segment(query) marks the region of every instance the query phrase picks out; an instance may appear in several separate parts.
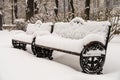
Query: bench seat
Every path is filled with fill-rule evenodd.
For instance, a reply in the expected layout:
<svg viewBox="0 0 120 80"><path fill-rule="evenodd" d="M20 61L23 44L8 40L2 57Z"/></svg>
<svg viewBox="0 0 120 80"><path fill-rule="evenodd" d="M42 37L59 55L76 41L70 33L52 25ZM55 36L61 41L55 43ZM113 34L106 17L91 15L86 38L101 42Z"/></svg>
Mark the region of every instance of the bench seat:
<svg viewBox="0 0 120 80"><path fill-rule="evenodd" d="M59 50L57 49L69 52L77 53L79 55L86 44L87 44L93 41L97 41L102 42L105 46L105 41L103 36L98 35L94 34L91 34L82 39L75 39L65 38L57 35L51 34L50 35L38 36L36 36L35 43L36 44L40 46L42 46L56 49Z"/></svg>
<svg viewBox="0 0 120 80"><path fill-rule="evenodd" d="M32 43L33 39L35 36L33 35L29 35L25 33L20 33L18 34L13 36L12 39L15 40L28 43Z"/></svg>
<svg viewBox="0 0 120 80"><path fill-rule="evenodd" d="M51 34L51 35L42 36L38 37L40 36L36 37L36 39L35 44L42 45L49 47L63 50L75 52L80 53L83 47L82 45L84 45L80 42L82 42L82 39L78 40L67 39L62 37L56 36Z"/></svg>

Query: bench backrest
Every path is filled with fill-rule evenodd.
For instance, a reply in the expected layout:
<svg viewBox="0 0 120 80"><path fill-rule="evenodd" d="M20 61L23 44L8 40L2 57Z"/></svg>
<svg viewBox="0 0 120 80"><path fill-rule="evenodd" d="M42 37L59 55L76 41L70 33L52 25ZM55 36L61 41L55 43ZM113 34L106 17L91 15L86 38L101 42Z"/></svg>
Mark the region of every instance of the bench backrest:
<svg viewBox="0 0 120 80"><path fill-rule="evenodd" d="M40 31L38 32L42 31L46 31L50 32L51 30L51 26L54 24L51 22L45 23L41 23L38 21L34 24L30 24L32 23L28 24L26 31L27 34L33 34L37 31Z"/></svg>
<svg viewBox="0 0 120 80"><path fill-rule="evenodd" d="M31 24L30 22L27 26L26 31L27 34L33 34L35 31L39 29L40 25L41 24Z"/></svg>
<svg viewBox="0 0 120 80"><path fill-rule="evenodd" d="M52 22L48 22L46 23L42 23L39 28L39 31L46 31L51 32L51 26L53 26L53 23Z"/></svg>
<svg viewBox="0 0 120 80"><path fill-rule="evenodd" d="M110 25L109 22L103 21L103 22L89 21L87 22L85 22L85 23L81 25L82 24L74 24L74 25L70 23L64 23L60 22L56 23L55 22L54 29L53 33L66 38L77 39L81 39L85 37L86 35L91 34L96 34L104 36L106 38L108 33L109 25Z"/></svg>

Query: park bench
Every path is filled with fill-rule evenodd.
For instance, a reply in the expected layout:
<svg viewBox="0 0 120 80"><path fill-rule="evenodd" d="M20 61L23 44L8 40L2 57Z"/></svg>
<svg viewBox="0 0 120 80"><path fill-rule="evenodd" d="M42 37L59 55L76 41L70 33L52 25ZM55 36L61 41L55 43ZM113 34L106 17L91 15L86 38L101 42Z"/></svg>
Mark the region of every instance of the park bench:
<svg viewBox="0 0 120 80"><path fill-rule="evenodd" d="M83 71L83 72L91 74L101 74L102 72L103 67L105 60L107 47L110 33L110 26L109 22L104 21L102 22L89 21L87 22L80 21L79 23L79 19L75 19L69 23L63 23L61 22L55 23L52 29L52 34L41 36L36 36L36 38L34 38L32 45L34 54L35 54L39 57L48 57L49 59L53 59L52 56L52 52L54 51L58 51L67 53L72 54L78 56L80 56L80 65ZM74 23L75 22L77 23Z"/></svg>
<svg viewBox="0 0 120 80"><path fill-rule="evenodd" d="M27 26L26 32L22 32L18 34L15 34L12 38L12 43L14 48L16 48L26 50L26 45L29 44L30 46L35 36L39 35L40 36L48 34L50 34L51 28L51 26L54 24L52 22L46 23L42 23L39 19L38 22L37 20L35 24L33 24L29 23Z"/></svg>
<svg viewBox="0 0 120 80"><path fill-rule="evenodd" d="M110 32L110 27L111 29L109 22L105 21L98 22L96 21L89 21L85 22L83 19L79 18L76 18L69 22L58 22L54 24L51 28L50 32L52 33L41 36L38 35L34 37L30 44L31 44L32 50L34 54L38 57L42 57L43 58L47 57L51 60L53 59L52 54L53 51L58 51L74 55L79 56L80 56L80 65L84 73L95 74L101 74L103 69L104 62L105 62L107 46L108 44ZM15 41L17 40L13 39L13 46ZM27 43L23 41L22 44L25 43L25 44Z"/></svg>

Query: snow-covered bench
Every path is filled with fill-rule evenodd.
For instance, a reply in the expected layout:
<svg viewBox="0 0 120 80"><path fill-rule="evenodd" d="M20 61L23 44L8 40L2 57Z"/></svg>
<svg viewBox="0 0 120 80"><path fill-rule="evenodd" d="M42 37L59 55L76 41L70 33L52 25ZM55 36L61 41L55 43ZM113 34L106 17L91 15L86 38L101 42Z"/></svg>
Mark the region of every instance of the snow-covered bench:
<svg viewBox="0 0 120 80"><path fill-rule="evenodd" d="M80 56L80 65L83 71L83 72L93 74L100 74L103 68L103 67L105 60L106 53L108 41L109 39L110 30L110 26L109 22L102 22L90 21L86 22L77 18L77 19L72 20L70 23L65 23L59 22L54 24L54 26L52 34L50 34L42 36L36 36L32 44L34 54L35 54L39 57L49 57L47 58L52 59L52 54L53 50L58 51L59 51L75 55ZM78 21L80 20L80 22Z"/></svg>
<svg viewBox="0 0 120 80"><path fill-rule="evenodd" d="M42 23L39 19L38 22L37 20L35 24L33 24L29 23L27 26L26 32L23 32L16 34L12 37L12 43L14 48L16 48L26 50L26 45L29 44L31 45L32 42L35 37L39 35L40 36L48 34L52 33L51 32L51 26L54 24L52 22L44 23Z"/></svg>

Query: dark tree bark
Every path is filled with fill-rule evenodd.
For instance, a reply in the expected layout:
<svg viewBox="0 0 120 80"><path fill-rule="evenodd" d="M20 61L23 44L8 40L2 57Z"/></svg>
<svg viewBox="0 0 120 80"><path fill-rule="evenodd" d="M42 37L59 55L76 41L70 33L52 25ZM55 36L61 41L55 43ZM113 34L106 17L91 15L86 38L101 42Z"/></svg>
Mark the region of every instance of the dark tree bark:
<svg viewBox="0 0 120 80"><path fill-rule="evenodd" d="M56 17L58 16L58 11L59 1L57 0L55 0L56 8L54 10Z"/></svg>
<svg viewBox="0 0 120 80"><path fill-rule="evenodd" d="M13 5L11 6L12 8L11 12L12 16L12 25L14 23L14 19L13 10Z"/></svg>
<svg viewBox="0 0 120 80"><path fill-rule="evenodd" d="M3 21L2 16L3 18L2 13L0 9L0 30L2 30L2 26L3 22L1 21Z"/></svg>
<svg viewBox="0 0 120 80"><path fill-rule="evenodd" d="M14 8L15 18L18 18L18 14L17 16L18 11L17 0L14 0Z"/></svg>
<svg viewBox="0 0 120 80"><path fill-rule="evenodd" d="M38 2L36 1L34 2L34 6L35 12L33 13L38 14L39 7L38 6Z"/></svg>
<svg viewBox="0 0 120 80"><path fill-rule="evenodd" d="M65 5L65 0L63 0L63 4L64 14L64 20L65 22L66 11L66 7L65 9L66 3Z"/></svg>
<svg viewBox="0 0 120 80"><path fill-rule="evenodd" d="M73 0L70 0L71 9L72 17L73 19L74 17L74 12L75 10L74 9Z"/></svg>
<svg viewBox="0 0 120 80"><path fill-rule="evenodd" d="M68 12L70 12L70 0L68 0Z"/></svg>
<svg viewBox="0 0 120 80"><path fill-rule="evenodd" d="M12 21L11 22L13 25L14 21L14 13L13 15L14 11L13 8L14 10L14 0L9 0L11 3L11 17Z"/></svg>
<svg viewBox="0 0 120 80"><path fill-rule="evenodd" d="M29 20L30 20L30 19L34 14L34 0L28 0L27 3L26 15L26 19Z"/></svg>
<svg viewBox="0 0 120 80"><path fill-rule="evenodd" d="M90 8L90 0L86 0L85 3L85 19L88 20L89 20Z"/></svg>

